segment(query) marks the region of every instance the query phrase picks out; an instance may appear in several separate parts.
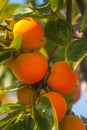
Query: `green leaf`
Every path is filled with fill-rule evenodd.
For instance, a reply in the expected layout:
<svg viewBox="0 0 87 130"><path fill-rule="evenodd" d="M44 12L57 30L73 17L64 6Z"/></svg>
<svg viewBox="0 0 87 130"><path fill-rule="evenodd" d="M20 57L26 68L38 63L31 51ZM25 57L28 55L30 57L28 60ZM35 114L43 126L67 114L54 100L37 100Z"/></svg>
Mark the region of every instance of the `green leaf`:
<svg viewBox="0 0 87 130"><path fill-rule="evenodd" d="M8 2L8 0L4 0L4 3L3 0L0 0L0 12L1 14L2 9L3 11L6 6Z"/></svg>
<svg viewBox="0 0 87 130"><path fill-rule="evenodd" d="M19 35L15 38L14 38L10 46L9 47L10 50L11 48L16 50L17 52L21 47L22 41L22 37L23 36Z"/></svg>
<svg viewBox="0 0 87 130"><path fill-rule="evenodd" d="M21 15L21 14L16 15L17 17L18 18L14 17L15 20L18 20L19 17L19 20L25 17L32 17L38 19L36 20L41 20L47 17L45 16L47 15L44 15L36 11L27 13Z"/></svg>
<svg viewBox="0 0 87 130"><path fill-rule="evenodd" d="M59 1L61 0L49 0L52 11L54 12L58 9Z"/></svg>
<svg viewBox="0 0 87 130"><path fill-rule="evenodd" d="M57 13L56 11L56 16L60 19L66 20L66 18L64 14L60 11L58 11Z"/></svg>
<svg viewBox="0 0 87 130"><path fill-rule="evenodd" d="M50 5L53 12L55 12L59 9L60 9L63 4L63 0L49 0Z"/></svg>
<svg viewBox="0 0 87 130"><path fill-rule="evenodd" d="M33 7L38 11L43 14L47 14L46 15L51 13L51 8L50 7L49 0L40 0L42 1L36 0L31 0Z"/></svg>
<svg viewBox="0 0 87 130"><path fill-rule="evenodd" d="M33 119L27 116L28 115L24 115L20 118L19 118L18 122L17 120L10 124L4 129L6 130L33 130L33 127L34 123Z"/></svg>
<svg viewBox="0 0 87 130"><path fill-rule="evenodd" d="M28 7L25 6L27 5L20 5L18 9L17 7L17 11L16 9L14 15L16 15L21 14L19 15L26 14L32 12L32 10ZM24 18L24 17L23 16L23 18Z"/></svg>
<svg viewBox="0 0 87 130"><path fill-rule="evenodd" d="M43 96L38 99L38 104L35 105L34 103L33 109L34 117L36 125L38 129L39 130L53 130L51 129L56 130L58 130L58 123L55 111L54 110L52 107L50 102L48 98Z"/></svg>
<svg viewBox="0 0 87 130"><path fill-rule="evenodd" d="M45 34L48 39L53 41L54 42L55 42L63 46L66 46L71 43L71 39L72 33L70 25L64 20L60 19L57 21L58 20L54 21L49 21L46 23L45 30Z"/></svg>
<svg viewBox="0 0 87 130"><path fill-rule="evenodd" d="M0 115L5 113L13 109L23 108L22 107L22 105L21 104L9 103L7 104L2 104L0 107Z"/></svg>
<svg viewBox="0 0 87 130"><path fill-rule="evenodd" d="M75 20L78 18L78 14L81 13L77 3L76 0L72 0L72 23L75 24L76 24L77 21ZM66 0L66 4L67 4L67 0Z"/></svg>
<svg viewBox="0 0 87 130"><path fill-rule="evenodd" d="M83 40L76 40L72 42L72 43L68 48L66 52L66 58L69 62L73 63L75 69L77 67L82 60L87 54L87 43Z"/></svg>
<svg viewBox="0 0 87 130"><path fill-rule="evenodd" d="M23 128L22 125L18 124L15 124L13 123L9 125L3 130L27 130Z"/></svg>
<svg viewBox="0 0 87 130"><path fill-rule="evenodd" d="M81 27L81 31L87 31L87 8L85 8L84 16L83 17Z"/></svg>
<svg viewBox="0 0 87 130"><path fill-rule="evenodd" d="M72 109L73 101L73 95L74 94L70 93L64 96L64 97L66 101L67 105L67 110L71 110Z"/></svg>
<svg viewBox="0 0 87 130"><path fill-rule="evenodd" d="M59 61L64 61L65 59L65 53L66 49L62 46L59 45L56 49L53 55L51 56L54 58L51 59L52 63ZM55 43L54 43L50 41L48 41L45 46L45 48L49 56L52 54L53 50L55 47L56 46Z"/></svg>
<svg viewBox="0 0 87 130"><path fill-rule="evenodd" d="M28 129L26 130L33 130L34 126L34 120L30 117L29 116L28 123Z"/></svg>
<svg viewBox="0 0 87 130"><path fill-rule="evenodd" d="M24 87L24 83L21 82L17 80L13 82L12 85L11 85L7 87L2 88L0 91L0 95L10 92L15 91L19 89L21 86L21 88Z"/></svg>
<svg viewBox="0 0 87 130"><path fill-rule="evenodd" d="M7 50L4 49L0 50L0 64L1 64L10 58L11 58L12 54L12 51L11 50Z"/></svg>
<svg viewBox="0 0 87 130"><path fill-rule="evenodd" d="M1 127L9 123L10 122L15 121L13 120L17 119L18 115L22 112L23 109L20 108L20 109L15 110L11 112L4 115L3 114L0 120L0 127ZM3 117L3 118L2 119L2 117Z"/></svg>
<svg viewBox="0 0 87 130"><path fill-rule="evenodd" d="M0 21L4 21L3 20L8 18L12 16L13 14L14 16L15 11L22 5L19 4L7 4L2 11L0 15ZM3 3L4 3L4 2L3 1ZM1 3L0 2L0 4L1 4Z"/></svg>

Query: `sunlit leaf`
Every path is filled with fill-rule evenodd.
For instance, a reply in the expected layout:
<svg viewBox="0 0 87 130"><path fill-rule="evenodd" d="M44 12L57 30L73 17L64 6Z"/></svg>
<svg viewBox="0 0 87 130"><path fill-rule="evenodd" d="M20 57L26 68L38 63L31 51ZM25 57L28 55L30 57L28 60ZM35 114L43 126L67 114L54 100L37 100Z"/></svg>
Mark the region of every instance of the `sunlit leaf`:
<svg viewBox="0 0 87 130"><path fill-rule="evenodd" d="M18 4L8 4L3 10L0 15L0 21L4 21L2 20L9 18L13 15L14 15L14 14L16 10L17 9L21 6ZM4 3L4 2L3 1L3 3ZM1 3L0 2L0 4L1 4Z"/></svg>
<svg viewBox="0 0 87 130"><path fill-rule="evenodd" d="M63 0L49 0L52 11L55 12L59 9L60 9L63 4Z"/></svg>
<svg viewBox="0 0 87 130"><path fill-rule="evenodd" d="M10 86L0 89L0 95L10 92L12 92L18 90L19 88L24 86L24 83L21 82L17 80L13 82Z"/></svg>
<svg viewBox="0 0 87 130"><path fill-rule="evenodd" d="M43 47L39 49L39 52L45 56L47 59L49 57L47 52L45 48Z"/></svg>
<svg viewBox="0 0 87 130"><path fill-rule="evenodd" d="M33 130L33 127L34 123L33 119L32 119L26 115L24 115L20 118L19 118L18 122L17 120L12 123L8 125L7 126L5 129L6 130ZM31 124L30 125L30 123L31 123Z"/></svg>
<svg viewBox="0 0 87 130"><path fill-rule="evenodd" d="M44 97L40 97L38 100L38 104L34 105L33 108L34 117L36 125L38 129L39 130L58 130L58 123L56 115L54 109L52 107L50 102L48 98L43 96Z"/></svg>
<svg viewBox="0 0 87 130"><path fill-rule="evenodd" d="M10 122L11 122L16 119L17 119L18 115L21 113L22 109L19 109L15 110L11 112L4 115L3 114L0 120L0 127L4 126L5 125Z"/></svg>
<svg viewBox="0 0 87 130"><path fill-rule="evenodd" d="M66 52L66 59L70 62L72 62L75 67L76 65L75 69L78 65L78 63L79 65L82 60L87 54L87 43L85 41L81 40L76 40L73 42L72 43L68 48Z"/></svg>
<svg viewBox="0 0 87 130"><path fill-rule="evenodd" d="M14 20L18 20L17 21L25 17L30 17L38 19L36 20L41 20L47 17L46 15L39 13L41 12L35 11L31 11L31 12L20 14L16 14L16 17L14 17Z"/></svg>
<svg viewBox="0 0 87 130"><path fill-rule="evenodd" d="M5 8L8 2L8 0L4 0L4 3L3 0L0 0L0 12Z"/></svg>
<svg viewBox="0 0 87 130"><path fill-rule="evenodd" d="M49 0L39 0L41 1L37 0L31 0L33 7L41 13L43 14L47 14L46 15L50 13L51 12L50 3L49 5Z"/></svg>
<svg viewBox="0 0 87 130"><path fill-rule="evenodd" d="M56 13L57 17L60 19L66 20L66 18L63 12L59 11L57 12Z"/></svg>
<svg viewBox="0 0 87 130"><path fill-rule="evenodd" d="M9 111L10 110L20 108L23 106L20 104L13 103L9 103L7 104L2 104L0 107L0 115Z"/></svg>
<svg viewBox="0 0 87 130"><path fill-rule="evenodd" d="M26 5L20 5L15 11L14 15L22 14L20 15L26 14L32 12L32 8L31 10L30 8L25 6Z"/></svg>
<svg viewBox="0 0 87 130"><path fill-rule="evenodd" d="M19 35L15 38L14 38L10 46L8 47L11 48L17 51L21 48L22 41L22 37L23 36Z"/></svg>

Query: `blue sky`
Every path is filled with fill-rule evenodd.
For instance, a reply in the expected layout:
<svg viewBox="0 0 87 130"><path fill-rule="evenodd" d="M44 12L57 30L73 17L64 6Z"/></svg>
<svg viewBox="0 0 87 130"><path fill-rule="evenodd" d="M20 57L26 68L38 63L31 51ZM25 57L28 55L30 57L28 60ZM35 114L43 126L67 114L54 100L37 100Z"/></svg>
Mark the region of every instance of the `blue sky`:
<svg viewBox="0 0 87 130"><path fill-rule="evenodd" d="M76 114L80 116L81 115L87 117L87 102L85 98L84 92L82 90L81 95L81 97L79 101L76 101L78 102L74 104L72 109L75 113ZM11 4L12 3L24 3L26 1L24 0L9 0Z"/></svg>
<svg viewBox="0 0 87 130"><path fill-rule="evenodd" d="M24 3L25 0L9 0L10 3Z"/></svg>
<svg viewBox="0 0 87 130"><path fill-rule="evenodd" d="M74 104L72 109L75 113L76 114L80 116L81 115L85 117L87 117L87 102L85 96L84 91L82 90L80 99Z"/></svg>

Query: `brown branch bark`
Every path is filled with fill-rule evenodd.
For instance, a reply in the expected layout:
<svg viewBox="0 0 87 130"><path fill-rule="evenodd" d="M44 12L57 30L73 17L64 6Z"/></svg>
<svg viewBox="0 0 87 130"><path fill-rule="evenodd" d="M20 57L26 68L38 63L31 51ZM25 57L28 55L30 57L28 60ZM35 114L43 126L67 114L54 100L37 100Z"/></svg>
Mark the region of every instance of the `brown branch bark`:
<svg viewBox="0 0 87 130"><path fill-rule="evenodd" d="M52 59L53 59L55 51L57 50L58 46L58 44L56 44L52 51L48 60L48 62L49 64Z"/></svg>
<svg viewBox="0 0 87 130"><path fill-rule="evenodd" d="M37 87L36 85L37 89L34 97L34 101L36 101L40 94L40 92L43 86L44 82L44 77L42 80L38 82Z"/></svg>
<svg viewBox="0 0 87 130"><path fill-rule="evenodd" d="M66 14L66 18L69 23L72 24L72 0L67 0L67 5Z"/></svg>

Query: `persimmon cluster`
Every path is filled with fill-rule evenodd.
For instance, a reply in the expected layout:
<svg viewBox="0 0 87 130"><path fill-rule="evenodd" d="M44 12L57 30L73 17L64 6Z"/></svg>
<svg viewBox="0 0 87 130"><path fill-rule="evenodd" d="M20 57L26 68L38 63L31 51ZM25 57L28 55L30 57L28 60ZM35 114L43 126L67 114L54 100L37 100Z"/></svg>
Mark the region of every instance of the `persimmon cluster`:
<svg viewBox="0 0 87 130"><path fill-rule="evenodd" d="M50 57L51 56L46 57L44 54L39 51L39 49L45 46L46 42L45 33L43 25L42 26L41 22L34 18L28 17L27 17L20 20L14 25L13 32L14 38L15 38L19 35L23 36L22 37L22 41L21 46L22 53L18 55L13 59L7 62L10 64L10 67L15 77L22 82L30 85L32 87L24 87L18 90L17 91L18 102L25 104L23 105L30 105L32 102L33 97L35 96L36 91L37 90L33 88L34 84L36 84L42 80L44 80L43 84L47 85L46 86L42 85L42 89L46 89L44 88L47 87L49 88L49 92L43 91L40 92L40 96L44 96L48 97L52 105L55 109L58 121L60 122L63 120L67 110L67 104L65 99L64 96L65 95L71 92L74 88L78 81L78 75L77 71L73 70L68 62L64 61L59 61L52 64L50 68L49 66L48 58ZM62 128L59 129L62 130Z"/></svg>

